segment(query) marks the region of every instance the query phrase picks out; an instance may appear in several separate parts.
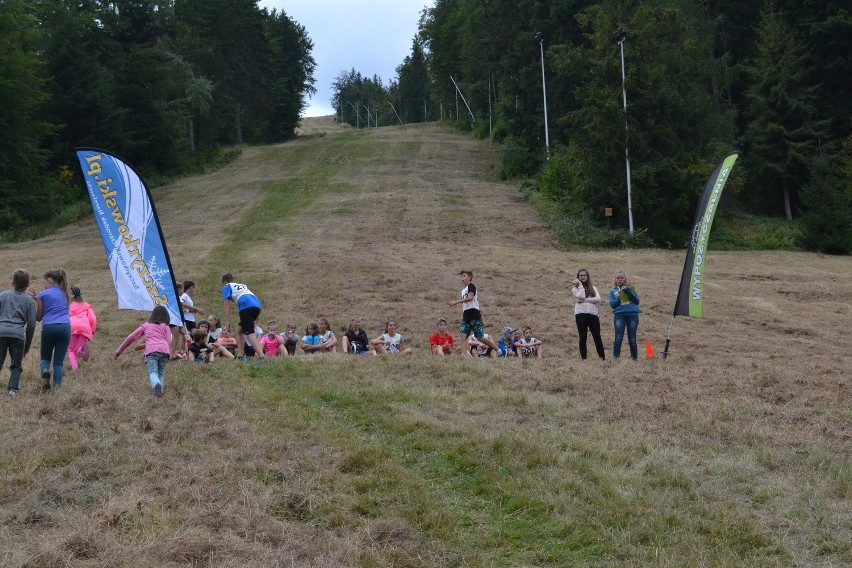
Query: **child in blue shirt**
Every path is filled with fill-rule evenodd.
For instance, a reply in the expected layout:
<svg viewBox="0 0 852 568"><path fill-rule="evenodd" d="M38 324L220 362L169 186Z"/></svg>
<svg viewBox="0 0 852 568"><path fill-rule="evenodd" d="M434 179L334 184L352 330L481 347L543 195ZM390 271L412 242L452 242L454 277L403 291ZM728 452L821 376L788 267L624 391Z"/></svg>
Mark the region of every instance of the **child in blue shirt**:
<svg viewBox="0 0 852 568"><path fill-rule="evenodd" d="M324 353L325 351L322 341L322 337L319 332L319 325L315 322L310 322L307 326L305 335L302 338L302 349L307 354L320 353Z"/></svg>

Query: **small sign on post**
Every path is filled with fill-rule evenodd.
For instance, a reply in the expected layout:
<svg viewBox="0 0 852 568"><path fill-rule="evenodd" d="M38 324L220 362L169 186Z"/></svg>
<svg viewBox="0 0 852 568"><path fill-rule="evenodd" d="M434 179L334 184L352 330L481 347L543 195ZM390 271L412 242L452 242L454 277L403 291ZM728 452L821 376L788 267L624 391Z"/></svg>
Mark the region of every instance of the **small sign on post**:
<svg viewBox="0 0 852 568"><path fill-rule="evenodd" d="M613 211L612 208L608 207L609 208L605 208L605 215L607 222L607 226L608 230L611 229L611 220L613 215Z"/></svg>

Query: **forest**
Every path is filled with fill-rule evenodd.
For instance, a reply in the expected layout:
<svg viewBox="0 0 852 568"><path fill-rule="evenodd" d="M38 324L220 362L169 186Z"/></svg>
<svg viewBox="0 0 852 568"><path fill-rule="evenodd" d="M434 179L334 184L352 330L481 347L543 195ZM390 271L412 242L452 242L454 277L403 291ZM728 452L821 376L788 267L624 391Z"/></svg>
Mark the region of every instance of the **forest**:
<svg viewBox="0 0 852 568"><path fill-rule="evenodd" d="M767 219L778 234L760 241L723 230L729 244L744 246L788 246L841 254L852 251L852 117L848 96L852 91L852 18L846 2L791 0L641 0L436 0L422 15L410 53L397 68L397 76L385 86L380 77L365 77L355 69L340 72L334 84L333 104L340 120L361 127L443 119L500 145L500 175L523 180L524 189L569 241L582 244L681 247L686 242L701 189L711 170L730 151L740 155L723 201L722 228L745 222L744 234ZM626 150L631 164L632 206L638 230L628 233ZM606 230L605 210L610 209L613 230Z"/></svg>
<svg viewBox="0 0 852 568"><path fill-rule="evenodd" d="M204 170L226 159L231 146L290 140L314 88L312 43L303 27L282 12L259 9L255 0L0 0L0 238L0 242L35 235L30 229L54 221L59 224L87 211L85 192L77 171L75 147L107 148L138 168L145 177L160 179Z"/></svg>

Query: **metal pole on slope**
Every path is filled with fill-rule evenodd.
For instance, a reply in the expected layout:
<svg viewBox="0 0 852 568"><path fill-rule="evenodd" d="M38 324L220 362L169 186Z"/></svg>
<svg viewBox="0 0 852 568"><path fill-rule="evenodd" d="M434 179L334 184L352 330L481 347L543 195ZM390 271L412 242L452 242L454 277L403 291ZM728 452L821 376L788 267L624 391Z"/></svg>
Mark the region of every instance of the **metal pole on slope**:
<svg viewBox="0 0 852 568"><path fill-rule="evenodd" d="M548 123L547 106L546 84L544 58L544 41L540 32L535 35L540 42L541 60L542 81L544 112L544 123L545 131L546 151L547 159L549 162L550 156L549 133Z"/></svg>
<svg viewBox="0 0 852 568"><path fill-rule="evenodd" d="M627 36L627 29L622 25L613 35L620 47L623 94L623 103L625 127L625 155L627 183L628 205L629 231L632 235L634 228L632 209L631 180L631 173L629 155L629 147L627 109L626 86L625 64L624 53L624 42Z"/></svg>
<svg viewBox="0 0 852 568"><path fill-rule="evenodd" d="M471 123L475 122L475 118L463 94L458 86L452 76L450 76L451 80L455 87L457 92L461 98L465 105L468 111L471 118Z"/></svg>
<svg viewBox="0 0 852 568"><path fill-rule="evenodd" d="M397 112L395 108L390 101L386 101L391 107L394 113L397 117L400 124L401 126L403 123Z"/></svg>

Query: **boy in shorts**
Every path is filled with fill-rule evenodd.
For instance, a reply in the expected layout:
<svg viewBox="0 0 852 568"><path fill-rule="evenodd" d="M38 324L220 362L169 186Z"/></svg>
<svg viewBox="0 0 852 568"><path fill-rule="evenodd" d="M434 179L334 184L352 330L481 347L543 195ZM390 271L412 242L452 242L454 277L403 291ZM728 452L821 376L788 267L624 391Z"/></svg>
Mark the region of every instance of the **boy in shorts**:
<svg viewBox="0 0 852 568"><path fill-rule="evenodd" d="M246 360L244 334L254 350L255 354L262 358L263 350L255 331L255 322L260 314L262 306L260 301L245 284L234 283L234 276L230 273L225 273L221 279L223 286L222 290L226 328L229 332L231 328L230 309L230 302L236 303L239 311L239 324L236 330L237 349L239 358Z"/></svg>
<svg viewBox="0 0 852 568"><path fill-rule="evenodd" d="M461 271L460 274L464 287L461 292L461 298L448 303L451 306L463 304L463 319L460 328L461 333L466 337L473 334L478 341L497 352L499 348L495 341L490 336L486 334L484 330L476 286L472 283L473 273L470 271Z"/></svg>

